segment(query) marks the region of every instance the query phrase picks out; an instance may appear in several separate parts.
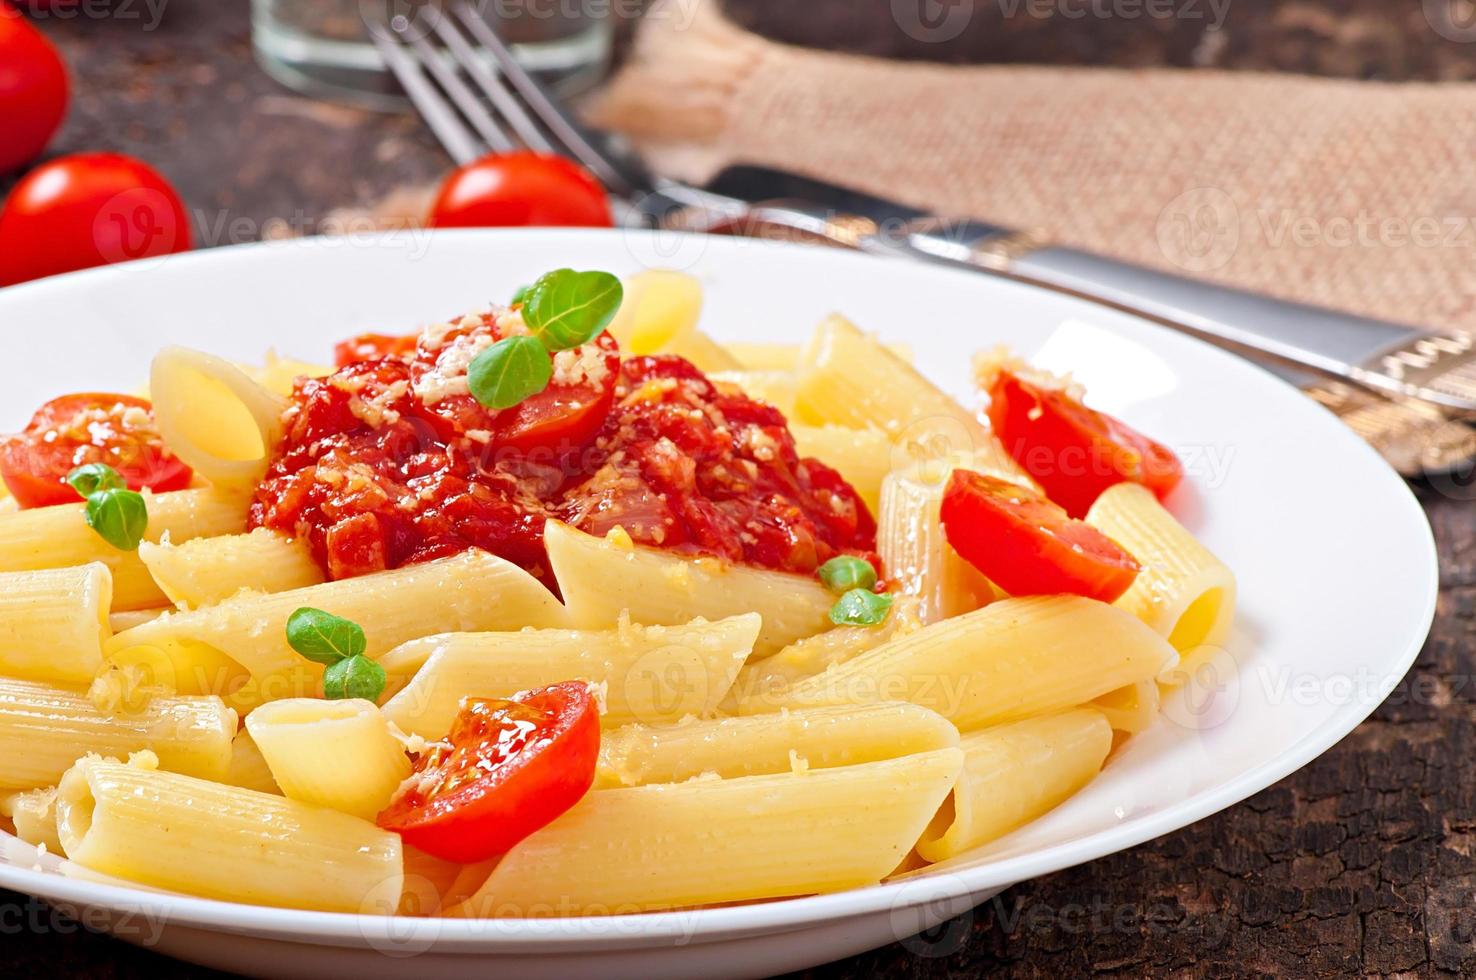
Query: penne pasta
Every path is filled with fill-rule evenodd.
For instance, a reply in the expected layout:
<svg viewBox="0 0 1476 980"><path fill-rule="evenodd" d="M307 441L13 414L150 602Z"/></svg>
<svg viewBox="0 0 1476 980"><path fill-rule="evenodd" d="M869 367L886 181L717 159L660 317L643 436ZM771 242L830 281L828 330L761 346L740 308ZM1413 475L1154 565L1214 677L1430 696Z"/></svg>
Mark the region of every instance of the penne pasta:
<svg viewBox="0 0 1476 980"><path fill-rule="evenodd" d="M883 761L809 772L694 781L594 791L564 815L520 843L500 861L475 896L446 913L452 916L521 917L610 914L828 892L877 883L900 864L958 777L963 760L959 749L948 748Z"/></svg>
<svg viewBox="0 0 1476 980"><path fill-rule="evenodd" d="M1180 684L1192 674L1196 661L1190 654L1204 647L1211 653L1227 641L1234 614L1237 586L1232 571L1190 534L1143 486L1124 482L1105 490L1087 514L1086 520L1119 543L1137 558L1142 568L1135 582L1115 604L1143 620L1184 656L1184 662L1175 667L1166 681Z"/></svg>
<svg viewBox="0 0 1476 980"><path fill-rule="evenodd" d="M890 471L892 460L892 446L886 435L878 429L852 429L831 425L817 427L792 425L791 430L801 457L815 457L838 471L855 488L874 515L879 509L883 481Z"/></svg>
<svg viewBox="0 0 1476 980"><path fill-rule="evenodd" d="M880 703L871 705L828 707L749 717L694 721L666 727L630 725L603 734L596 788L683 782L707 774L728 778L826 769L872 762L957 746L960 740L956 727L936 713L909 703Z"/></svg>
<svg viewBox="0 0 1476 980"><path fill-rule="evenodd" d="M112 608L114 612L152 608L168 603L136 552L123 552L111 546L86 525L83 503L33 509L0 516L0 572L50 569L102 562L112 573ZM166 536L175 543L199 537L240 533L245 530L248 496L209 490L188 490L157 494L145 494L149 518L145 540L156 543Z"/></svg>
<svg viewBox="0 0 1476 980"><path fill-rule="evenodd" d="M243 590L270 593L302 588L323 583L324 575L305 543L265 528L258 528L248 533L193 539L176 544L169 542L140 544L138 555L161 590L178 608L188 610L220 602Z"/></svg>
<svg viewBox="0 0 1476 980"><path fill-rule="evenodd" d="M799 379L797 374L787 371L730 370L712 373L709 378L716 384L733 386L752 399L770 404L787 417L791 417L795 410Z"/></svg>
<svg viewBox="0 0 1476 980"><path fill-rule="evenodd" d="M221 487L253 487L266 470L271 452L283 436L281 417L287 402L248 377L241 369L220 357L180 347L165 347L154 358L149 376L156 421L167 445L200 476Z"/></svg>
<svg viewBox="0 0 1476 980"><path fill-rule="evenodd" d="M285 398L291 395L296 382L301 378L320 378L333 374L336 369L330 366L280 357L273 351L269 351L264 364L260 367L242 364L236 366L253 381L271 393Z"/></svg>
<svg viewBox="0 0 1476 980"><path fill-rule="evenodd" d="M90 756L69 770L58 787L57 820L60 839L70 860L92 871L159 888L228 901L325 911L389 914L396 910L403 887L402 847L398 837L356 817L292 800L151 768L156 761L144 754L125 763Z"/></svg>
<svg viewBox="0 0 1476 980"><path fill-rule="evenodd" d="M55 807L57 792L56 787L47 787L0 797L0 815L10 819L14 827L16 838L60 856L65 854L57 830Z"/></svg>
<svg viewBox="0 0 1476 980"><path fill-rule="evenodd" d="M803 637L816 634L831 626L827 615L835 600L816 579L707 559L695 559L645 547L624 546L609 538L597 538L550 520L544 533L550 564L562 592L572 624L577 628L594 629L613 627L624 613L634 622L649 625L679 625L699 616L713 620L756 611L762 618L762 628L753 649L754 657L764 657Z"/></svg>
<svg viewBox="0 0 1476 980"><path fill-rule="evenodd" d="M778 704L787 707L864 703L880 700L906 700L938 711L965 732L1079 705L1123 686L1155 677L1176 660L1172 647L1140 621L1112 606L1080 597L1059 596L1002 600L975 612L937 623L889 642L795 686Z"/></svg>
<svg viewBox="0 0 1476 980"><path fill-rule="evenodd" d="M1148 680L1128 685L1094 699L1090 704L1105 716L1114 731L1137 735L1151 726L1158 716L1160 705L1160 693L1158 683Z"/></svg>
<svg viewBox="0 0 1476 980"><path fill-rule="evenodd" d="M943 861L989 842L1041 816L1080 790L1099 772L1112 746L1112 729L1100 711L1077 709L991 728L965 736L961 743L964 759L962 774L951 794L917 842L917 852L928 862Z"/></svg>
<svg viewBox="0 0 1476 980"><path fill-rule="evenodd" d="M89 683L102 665L102 643L110 636L109 615L112 587L110 572L100 562L82 566L38 571L0 572L0 675L81 686Z"/></svg>
<svg viewBox="0 0 1476 980"><path fill-rule="evenodd" d="M988 579L957 553L948 542L940 517L941 500L950 474L957 468L971 468L988 462L969 454L960 454L890 472L881 483L878 525L878 551L900 594L916 597L919 603L918 614L923 623L933 623L980 608L1001 595Z"/></svg>
<svg viewBox="0 0 1476 980"><path fill-rule="evenodd" d="M113 637L108 646L108 658L125 657L132 648L206 647L237 663L267 688L258 692L263 701L302 695L322 673L321 665L305 662L287 643L285 628L289 615L302 606L322 609L360 624L366 633L369 656L379 655L408 640L453 628L470 630L564 625L564 608L540 583L514 564L480 551L468 551L458 556L350 579L272 594L247 593L196 611L174 613Z"/></svg>
<svg viewBox="0 0 1476 980"><path fill-rule="evenodd" d="M232 742L231 756L227 773L223 780L226 784L269 794L282 795L282 791L275 781L270 768L248 730L243 728L236 735Z"/></svg>
<svg viewBox="0 0 1476 980"><path fill-rule="evenodd" d="M99 709L84 693L27 681L0 679L0 789L28 789L55 784L76 760L89 753L119 755L146 749L154 751L165 768L209 779L222 779L228 774L231 756L231 741L237 729L237 715L215 697L155 697L140 711L108 714Z"/></svg>
<svg viewBox="0 0 1476 980"><path fill-rule="evenodd" d="M246 728L268 765L275 783L288 798L344 812L371 821L384 808L403 781L410 775L411 765L400 742L391 732L389 724L373 703L363 700L284 699L264 705L246 717Z"/></svg>
<svg viewBox="0 0 1476 980"><path fill-rule="evenodd" d="M626 623L606 631L528 630L515 633L472 633L446 634L410 641L380 659L392 682L414 675L384 706L385 716L404 732L433 739L443 737L451 727L464 696L501 697L575 678L604 687L603 724L613 726L634 723L673 723L687 716L711 716L751 651L761 625L759 616L752 613L710 623L702 620L674 627L647 627Z"/></svg>
<svg viewBox="0 0 1476 980"><path fill-rule="evenodd" d="M683 357L704 371L737 370L741 365L735 357L699 330L697 326L702 307L702 288L692 276L671 270L652 269L644 271L625 280L623 301L615 319L608 328L626 354L669 354Z"/></svg>
<svg viewBox="0 0 1476 980"><path fill-rule="evenodd" d="M724 346L743 366L744 371L795 371L811 365L807 363L807 351L805 346L796 344L727 341ZM899 343L889 343L884 346L896 357L910 364L914 359L911 346Z"/></svg>

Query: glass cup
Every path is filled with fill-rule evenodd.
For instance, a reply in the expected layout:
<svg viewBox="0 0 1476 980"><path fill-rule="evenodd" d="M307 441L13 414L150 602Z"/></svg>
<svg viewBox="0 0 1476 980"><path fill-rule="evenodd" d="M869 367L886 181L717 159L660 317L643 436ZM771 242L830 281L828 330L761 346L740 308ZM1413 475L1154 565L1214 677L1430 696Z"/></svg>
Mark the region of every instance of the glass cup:
<svg viewBox="0 0 1476 980"><path fill-rule="evenodd" d="M400 109L405 105L404 95L371 40L369 32L402 17L434 41L433 18L441 16L444 0L252 0L253 42L258 61L269 74L291 88L310 95L378 109ZM607 69L614 31L609 0L471 0L472 5L508 45L522 64L565 96L598 82Z"/></svg>

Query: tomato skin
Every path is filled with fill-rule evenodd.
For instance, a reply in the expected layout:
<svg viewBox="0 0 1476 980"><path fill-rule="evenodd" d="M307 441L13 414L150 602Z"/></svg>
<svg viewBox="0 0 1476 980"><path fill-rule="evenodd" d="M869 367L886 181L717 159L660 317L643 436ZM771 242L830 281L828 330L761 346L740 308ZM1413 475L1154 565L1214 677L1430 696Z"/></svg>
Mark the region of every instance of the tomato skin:
<svg viewBox="0 0 1476 980"><path fill-rule="evenodd" d="M14 9L0 1L0 118L5 124L0 130L0 175L12 171L38 156L50 141L60 125L68 104L69 86L65 65L53 44Z"/></svg>
<svg viewBox="0 0 1476 980"><path fill-rule="evenodd" d="M945 488L940 513L947 540L956 551L995 584L1013 596L1072 594L1107 602L1115 601L1132 585L1140 568L1135 559L1108 537L1086 523L1070 518L1064 510L1031 489L967 470L955 470Z"/></svg>
<svg viewBox="0 0 1476 980"><path fill-rule="evenodd" d="M399 833L406 843L445 860L471 864L502 854L576 804L593 785L600 741L598 710L586 683L570 681L516 694L505 701L468 697L447 740L428 750L415 765L422 781L395 799L378 817L378 826Z"/></svg>
<svg viewBox="0 0 1476 980"><path fill-rule="evenodd" d="M517 406L498 416L494 431L496 446L525 454L543 451L558 459L567 458L590 443L604 424L613 406L616 383L620 372L620 358L618 346L613 337L606 331L593 341L603 354L605 373L601 381L569 385L550 384L545 390L526 399Z"/></svg>
<svg viewBox="0 0 1476 980"><path fill-rule="evenodd" d="M442 185L427 224L436 228L530 226L613 227L613 217L606 192L595 177L578 165L561 157L526 151L487 156L454 170Z"/></svg>
<svg viewBox="0 0 1476 980"><path fill-rule="evenodd" d="M110 263L187 251L191 246L191 233L184 205L170 184L147 164L128 156L111 153L87 153L58 158L32 170L13 188L0 217L0 287Z"/></svg>
<svg viewBox="0 0 1476 980"><path fill-rule="evenodd" d="M131 396L102 393L81 393L56 398L39 408L24 431L0 440L0 476L20 507L24 509L79 502L79 495L66 481L67 474L84 463L103 462L117 470L131 489L151 489L160 492L187 488L192 480L193 470L166 450L151 421L137 420L136 410L151 411L149 401ZM79 414L95 413L88 422L77 422Z"/></svg>
<svg viewBox="0 0 1476 980"><path fill-rule="evenodd" d="M1119 482L1140 482L1162 500L1179 484L1183 475L1182 466L1172 450L1109 415L1088 408L1066 390L1035 384L1003 369L990 386L988 415L994 430L1015 460L1046 490L1048 496L1074 517L1083 518L1099 494Z"/></svg>

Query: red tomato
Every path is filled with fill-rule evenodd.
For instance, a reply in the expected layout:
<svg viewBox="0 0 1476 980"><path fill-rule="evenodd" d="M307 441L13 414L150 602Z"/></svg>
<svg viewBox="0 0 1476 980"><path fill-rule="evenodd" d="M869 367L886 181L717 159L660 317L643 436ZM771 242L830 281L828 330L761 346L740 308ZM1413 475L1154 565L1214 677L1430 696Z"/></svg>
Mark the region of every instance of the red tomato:
<svg viewBox="0 0 1476 980"><path fill-rule="evenodd" d="M90 463L105 463L120 473L131 489L176 490L186 488L192 480L192 470L166 449L155 425L149 401L120 394L86 393L62 396L45 404L37 411L23 432L0 440L0 476L22 509L78 502L78 494L65 480L76 467Z"/></svg>
<svg viewBox="0 0 1476 980"><path fill-rule="evenodd" d="M941 503L941 518L949 544L985 576L1012 596L1074 594L1111 603L1130 587L1140 568L1136 560L1108 537L1084 522L1070 518L1064 510L1031 489L966 470L955 470L951 475Z"/></svg>
<svg viewBox="0 0 1476 980"><path fill-rule="evenodd" d="M498 448L506 447L525 454L540 450L549 451L561 458L586 446L601 429L613 405L615 389L620 371L619 347L608 332L601 334L594 342L602 353L603 368L594 368L595 375L571 384L554 383L497 417L494 442Z"/></svg>
<svg viewBox="0 0 1476 980"><path fill-rule="evenodd" d="M33 170L16 185L0 214L0 287L90 267L189 250L192 237L183 203L168 182L145 163L120 154L92 153L57 158Z"/></svg>
<svg viewBox="0 0 1476 980"><path fill-rule="evenodd" d="M380 827L399 833L405 842L435 856L460 863L476 863L505 852L576 804L593 784L600 741L598 713L585 682L569 681L514 695L510 700L468 697L446 741L436 743L418 760L412 785L377 816Z"/></svg>
<svg viewBox="0 0 1476 980"><path fill-rule="evenodd" d="M0 0L0 121L0 175L11 171L39 155L56 132L65 113L68 99L68 80L64 64L52 43L16 11Z"/></svg>
<svg viewBox="0 0 1476 980"><path fill-rule="evenodd" d="M1109 415L1088 408L1066 390L1036 384L1001 369L990 388L989 418L996 433L1016 461L1073 517L1083 517L1103 490L1120 482L1138 482L1162 499L1178 485L1184 472L1173 451Z"/></svg>
<svg viewBox="0 0 1476 980"><path fill-rule="evenodd" d="M459 168L446 179L435 202L428 223L432 227L564 226L573 227L612 227L613 219L608 199L602 186L589 172L565 158L525 151L501 155L490 155Z"/></svg>
<svg viewBox="0 0 1476 980"><path fill-rule="evenodd" d="M393 335L366 333L341 342L335 348L335 364L339 369L355 363L392 357L405 357L415 352L419 335Z"/></svg>

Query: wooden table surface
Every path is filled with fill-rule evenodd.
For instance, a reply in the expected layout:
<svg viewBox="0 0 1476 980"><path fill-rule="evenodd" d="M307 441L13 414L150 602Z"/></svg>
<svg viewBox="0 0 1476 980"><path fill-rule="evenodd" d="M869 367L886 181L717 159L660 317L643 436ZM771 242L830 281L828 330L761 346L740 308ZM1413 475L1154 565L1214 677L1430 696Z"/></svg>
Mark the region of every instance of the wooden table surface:
<svg viewBox="0 0 1476 980"><path fill-rule="evenodd" d="M1466 501L1420 487L1442 555L1442 596L1432 637L1411 674L1370 720L1312 765L1247 801L1175 834L1099 861L1019 886L934 934L813 971L814 977L1141 974L1237 975L1472 974L1476 968L1476 773L1466 749L1476 750L1476 653L1476 510ZM42 22L71 64L77 95L54 152L111 149L141 155L166 172L198 214L201 245L254 241L273 220L307 232L332 208L371 203L396 186L432 181L448 163L414 118L365 113L301 99L272 84L252 63L245 1L173 0L153 31L141 4L127 5L140 16ZM1207 48L1202 24L1025 23L1014 46L986 31L930 53L944 57L1217 65L1386 78L1465 78L1474 73L1470 52L1430 37L1415 5L1391 5L1382 0L1235 0L1220 38ZM203 972L71 924L25 897L0 891L0 976L175 977ZM852 49L906 56L920 55L848 0L747 0L732 5L741 18L789 41L831 38Z"/></svg>

